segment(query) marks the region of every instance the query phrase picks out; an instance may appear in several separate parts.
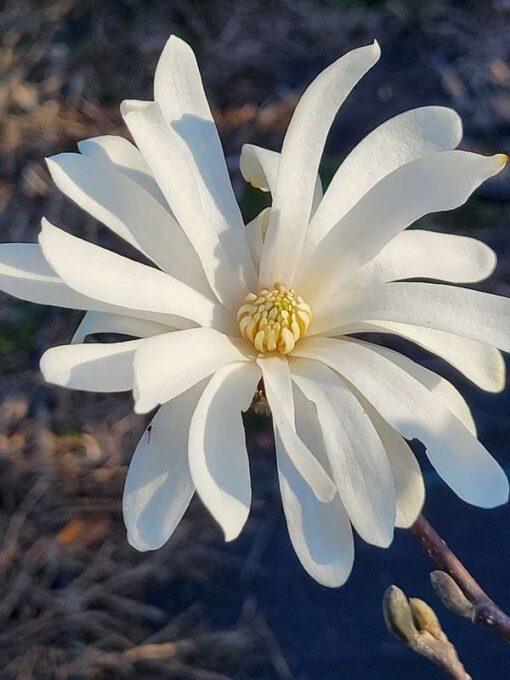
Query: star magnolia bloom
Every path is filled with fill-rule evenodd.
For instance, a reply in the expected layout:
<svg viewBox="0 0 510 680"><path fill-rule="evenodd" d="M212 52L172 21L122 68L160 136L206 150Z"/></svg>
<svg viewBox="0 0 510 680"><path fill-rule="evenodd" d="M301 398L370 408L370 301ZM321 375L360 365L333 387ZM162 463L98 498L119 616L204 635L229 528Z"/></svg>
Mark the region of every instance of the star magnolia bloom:
<svg viewBox="0 0 510 680"><path fill-rule="evenodd" d="M171 36L162 54L155 74L154 101L124 101L121 111L137 146L118 136L103 136L79 143L79 153L63 153L47 160L56 185L77 204L142 253L154 266L136 262L72 236L44 220L38 244L3 244L0 253L0 286L7 292L33 302L87 310L71 344L49 349L40 364L46 381L75 389L105 392L132 390L138 414L159 408L135 452L126 480L123 505L129 540L137 550L157 549L168 540L196 491L230 541L238 535L247 519L251 499L250 476L241 412L246 410L262 377L273 418L279 481L290 537L300 561L311 576L326 586L339 586L349 577L354 555L352 526L366 542L379 546L391 544L394 527L410 527L423 505L424 487L418 464L405 439L421 439L434 468L462 500L486 508L506 502L509 488L504 472L479 442L468 405L451 383L399 353L348 335L371 331L402 336L447 361L481 388L495 393L504 387L504 365L500 350L510 351L510 302L504 298L450 285L403 280L420 279L466 284L483 280L492 273L497 259L491 249L473 238L405 229L423 215L460 206L483 181L501 171L508 158L454 150L461 140L461 121L451 109L433 106L408 111L379 126L346 157L323 196L318 168L327 133L341 103L381 55L377 43L349 52L322 72L305 91L291 120L280 154L249 145L242 148L241 171L250 184L272 193L272 205L245 227L229 179L226 164L192 51L183 41ZM137 338L115 343L83 343L86 336L107 331Z"/></svg>

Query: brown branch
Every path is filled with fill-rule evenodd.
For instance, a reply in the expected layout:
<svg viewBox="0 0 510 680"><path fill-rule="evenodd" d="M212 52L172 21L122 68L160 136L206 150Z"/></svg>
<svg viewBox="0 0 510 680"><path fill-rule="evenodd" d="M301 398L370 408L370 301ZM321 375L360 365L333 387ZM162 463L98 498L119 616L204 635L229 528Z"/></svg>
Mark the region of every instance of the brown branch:
<svg viewBox="0 0 510 680"><path fill-rule="evenodd" d="M411 529L411 533L417 538L440 569L447 573L457 585L472 606L468 614L473 622L488 626L506 641L510 643L510 617L501 610L496 604L485 592L423 515L420 515ZM442 588L435 588L445 604L458 613L461 613L455 605L451 606L445 597Z"/></svg>

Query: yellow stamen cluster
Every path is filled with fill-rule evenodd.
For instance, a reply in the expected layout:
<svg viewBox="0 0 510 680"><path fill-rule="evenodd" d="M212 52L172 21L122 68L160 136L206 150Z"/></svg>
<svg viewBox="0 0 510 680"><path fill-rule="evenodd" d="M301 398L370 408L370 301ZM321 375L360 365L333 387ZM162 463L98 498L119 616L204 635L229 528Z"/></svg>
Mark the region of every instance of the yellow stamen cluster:
<svg viewBox="0 0 510 680"><path fill-rule="evenodd" d="M296 295L295 291L277 283L270 289L263 288L257 294L249 293L244 300L238 312L237 317L241 334L252 342L259 352L270 352L277 351L285 355L293 349L297 340L306 333L312 318L311 308L301 297Z"/></svg>

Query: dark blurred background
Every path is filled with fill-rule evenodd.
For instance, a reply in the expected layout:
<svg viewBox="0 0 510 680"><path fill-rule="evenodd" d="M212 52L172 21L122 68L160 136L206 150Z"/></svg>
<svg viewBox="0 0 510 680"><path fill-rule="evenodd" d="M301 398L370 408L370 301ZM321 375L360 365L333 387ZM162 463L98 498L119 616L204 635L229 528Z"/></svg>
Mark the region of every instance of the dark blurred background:
<svg viewBox="0 0 510 680"><path fill-rule="evenodd" d="M127 545L120 510L123 478L145 419L132 415L130 395L92 395L44 386L38 372L38 358L48 346L68 342L81 314L22 302L0 296L0 678L168 678L198 680L242 679L357 680L434 680L440 673L388 635L381 616L381 597L391 582L432 604L475 680L510 679L510 649L495 635L447 612L434 597L428 582L432 565L408 532L398 531L390 550L376 549L358 541L355 569L342 589L328 590L313 582L299 566L288 539L277 490L270 425L262 416L247 415L254 490L253 511L243 535L232 544L224 544L218 529L196 499L167 547L155 553L138 554ZM510 2L506 0L270 0L203 1L197 0L0 0L0 233L2 241L35 241L42 214L77 235L108 244L107 230L72 205L51 185L43 157L75 148L76 140L107 133L126 135L117 107L123 98L150 98L153 72L159 54L170 32L187 39L196 51L221 134L237 192L247 220L264 205L264 198L242 185L237 167L241 144L248 141L277 149L301 89L325 66L347 50L378 38L383 57L346 102L331 134L322 169L325 183L350 149L378 123L406 109L431 103L453 106L465 121L464 148L486 153L510 151ZM425 513L503 609L510 610L510 543L508 506L488 512L464 505L437 479L420 451L428 488ZM465 208L423 220L421 225L479 237L496 249L501 263L485 290L510 295L510 183L509 172L480 189ZM481 439L504 466L509 467L510 395L483 394L435 358L406 346L402 349L453 381L463 391L473 409ZM154 644L152 659L140 659L140 644Z"/></svg>

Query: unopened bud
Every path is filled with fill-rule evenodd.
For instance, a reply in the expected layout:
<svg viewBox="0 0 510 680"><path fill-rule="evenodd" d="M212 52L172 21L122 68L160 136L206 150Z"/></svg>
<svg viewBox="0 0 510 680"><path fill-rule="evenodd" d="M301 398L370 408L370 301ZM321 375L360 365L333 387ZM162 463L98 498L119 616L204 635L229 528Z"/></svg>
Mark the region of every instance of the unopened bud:
<svg viewBox="0 0 510 680"><path fill-rule="evenodd" d="M435 639L442 640L446 638L436 615L429 605L421 599L415 598L411 598L409 602L413 618L420 632L420 633L427 632L431 634Z"/></svg>
<svg viewBox="0 0 510 680"><path fill-rule="evenodd" d="M418 634L417 630L414 623L410 605L406 596L402 590L392 584L386 590L383 597L383 612L386 625L389 631L399 639L406 644L412 644Z"/></svg>
<svg viewBox="0 0 510 680"><path fill-rule="evenodd" d="M443 604L456 614L468 618L472 618L474 608L473 604L469 601L454 579L445 572L436 569L430 576L432 585L436 594Z"/></svg>

